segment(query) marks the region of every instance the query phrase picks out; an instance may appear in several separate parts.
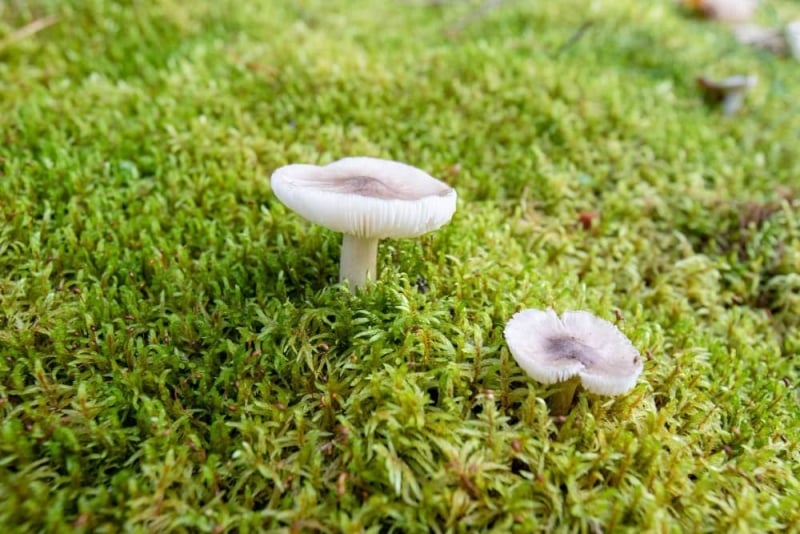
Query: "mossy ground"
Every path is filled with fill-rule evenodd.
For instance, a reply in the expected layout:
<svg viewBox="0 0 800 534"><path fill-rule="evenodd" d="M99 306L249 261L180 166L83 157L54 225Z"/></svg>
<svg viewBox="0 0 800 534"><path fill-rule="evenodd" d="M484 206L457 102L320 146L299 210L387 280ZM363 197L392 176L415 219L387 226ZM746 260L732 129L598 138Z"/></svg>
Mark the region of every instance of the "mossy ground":
<svg viewBox="0 0 800 534"><path fill-rule="evenodd" d="M478 1L321 0L221 2L11 0L0 5L0 517L6 531L347 531L655 531L783 531L800 525L800 214L800 64L737 45L724 27L685 16L670 1L508 2L473 17ZM351 154L407 160L455 186L460 204L451 225L420 239L384 242L379 250L380 282L353 296L336 283L340 236L302 220L274 199L267 179L274 168L290 162L328 162ZM520 308L587 309L616 322L648 359L634 391L611 400L583 393L566 421L553 421L544 401L554 390L529 380L510 357L501 333L506 320ZM696 75L758 74L760 83L739 115L728 119L703 103L693 84ZM773 24L800 15L797 3L775 1L760 9L760 21ZM14 32L50 15L56 23L30 36Z"/></svg>

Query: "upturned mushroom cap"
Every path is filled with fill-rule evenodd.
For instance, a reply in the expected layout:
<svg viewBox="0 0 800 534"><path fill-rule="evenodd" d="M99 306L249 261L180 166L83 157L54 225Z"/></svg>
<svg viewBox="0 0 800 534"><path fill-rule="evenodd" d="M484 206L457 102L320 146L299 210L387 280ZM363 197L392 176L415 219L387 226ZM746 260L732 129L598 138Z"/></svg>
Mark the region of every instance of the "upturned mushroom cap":
<svg viewBox="0 0 800 534"><path fill-rule="evenodd" d="M782 55L787 53L788 38L781 29L764 27L756 24L737 24L732 29L734 36L738 42L766 50L776 54ZM788 24L786 31L788 33Z"/></svg>
<svg viewBox="0 0 800 534"><path fill-rule="evenodd" d="M324 166L301 164L287 165L276 170L271 177L272 188L277 197L287 206L307 219L333 230L364 238L389 238L414 237L439 228L451 219L456 207L456 193L454 189L417 168L403 163L368 157L349 157Z"/></svg>
<svg viewBox="0 0 800 534"><path fill-rule="evenodd" d="M544 310L528 309L519 312L510 319L505 328L504 333L509 348L516 361L531 377L545 384L560 382L575 376L579 377L584 388L591 392L606 395L617 395L627 391L633 387L643 368L642 360L638 352L625 335L611 323L584 311L566 311L560 317L551 309Z"/></svg>

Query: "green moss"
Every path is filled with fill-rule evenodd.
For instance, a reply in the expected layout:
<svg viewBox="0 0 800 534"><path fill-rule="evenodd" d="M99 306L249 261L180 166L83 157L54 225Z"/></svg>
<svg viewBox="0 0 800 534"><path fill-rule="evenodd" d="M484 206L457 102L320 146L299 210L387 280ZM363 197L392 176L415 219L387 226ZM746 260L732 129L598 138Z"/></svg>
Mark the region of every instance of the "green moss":
<svg viewBox="0 0 800 534"><path fill-rule="evenodd" d="M783 531L800 522L800 365L800 251L797 63L738 46L724 27L684 17L670 2L509 2L473 17L481 2L346 1L92 2L38 0L0 5L0 397L0 523L24 531L430 531ZM336 283L341 236L304 222L273 198L267 176L288 162L328 162L352 154L397 158L419 166L457 187L460 205L452 224L420 239L383 242L379 251L380 281L354 296ZM619 325L647 358L643 377L632 393L612 400L583 393L565 420L552 420L544 400L555 390L527 379L503 345L502 326L520 308L590 309ZM704 105L693 84L696 75L758 74L760 83L737 118L726 118ZM798 15L797 6L785 1L759 13L766 23ZM47 15L57 23L23 39L8 39L18 28ZM598 214L588 229L580 221L590 211Z"/></svg>

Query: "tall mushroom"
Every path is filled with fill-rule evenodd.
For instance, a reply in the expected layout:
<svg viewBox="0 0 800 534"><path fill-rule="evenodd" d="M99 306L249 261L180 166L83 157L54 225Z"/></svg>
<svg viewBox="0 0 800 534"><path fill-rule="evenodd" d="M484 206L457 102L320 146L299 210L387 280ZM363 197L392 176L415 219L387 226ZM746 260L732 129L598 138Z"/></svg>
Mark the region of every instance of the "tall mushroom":
<svg viewBox="0 0 800 534"><path fill-rule="evenodd" d="M638 352L625 335L612 324L586 311L566 311L560 317L552 310L526 309L515 314L507 323L504 333L510 352L521 367L534 379L545 384L563 382L562 388L552 400L550 408L553 415L564 415L571 405L576 387L580 382L587 391L603 395L617 395L627 391L633 387L643 368L642 360Z"/></svg>
<svg viewBox="0 0 800 534"><path fill-rule="evenodd" d="M436 229L449 222L456 208L457 195L453 188L413 166L398 162L368 157L348 157L324 166L301 164L286 165L276 170L271 177L272 188L277 197L288 207L308 220L344 234L340 262L340 281L347 281L351 288L360 287L377 276L376 265L378 240L385 238L415 237Z"/></svg>
<svg viewBox="0 0 800 534"><path fill-rule="evenodd" d="M757 82L757 77L753 75L736 75L720 80L715 80L702 76L697 78L697 83L709 101L714 102L722 102L724 115L731 115L737 112L742 105L745 95Z"/></svg>

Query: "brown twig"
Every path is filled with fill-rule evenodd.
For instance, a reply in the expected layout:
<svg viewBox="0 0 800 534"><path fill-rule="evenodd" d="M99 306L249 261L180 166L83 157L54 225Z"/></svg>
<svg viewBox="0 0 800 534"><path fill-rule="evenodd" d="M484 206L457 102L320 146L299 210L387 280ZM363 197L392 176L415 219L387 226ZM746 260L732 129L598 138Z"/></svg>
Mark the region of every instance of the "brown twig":
<svg viewBox="0 0 800 534"><path fill-rule="evenodd" d="M35 20L28 24L18 29L13 32L0 42L0 51L16 43L41 31L54 24L59 20L54 16L47 16Z"/></svg>
<svg viewBox="0 0 800 534"><path fill-rule="evenodd" d="M557 48L553 54L553 57L557 57L577 43L586 33L595 22L591 20L588 20L581 25L564 43Z"/></svg>

